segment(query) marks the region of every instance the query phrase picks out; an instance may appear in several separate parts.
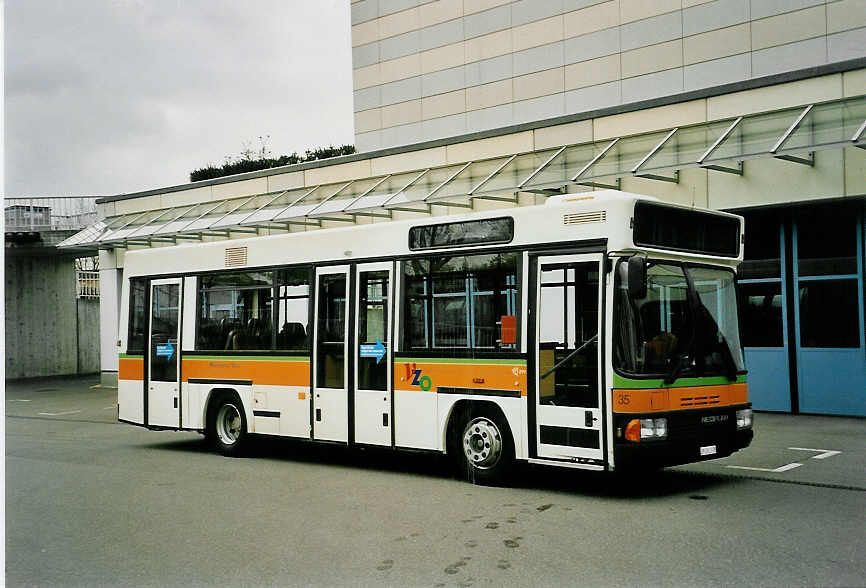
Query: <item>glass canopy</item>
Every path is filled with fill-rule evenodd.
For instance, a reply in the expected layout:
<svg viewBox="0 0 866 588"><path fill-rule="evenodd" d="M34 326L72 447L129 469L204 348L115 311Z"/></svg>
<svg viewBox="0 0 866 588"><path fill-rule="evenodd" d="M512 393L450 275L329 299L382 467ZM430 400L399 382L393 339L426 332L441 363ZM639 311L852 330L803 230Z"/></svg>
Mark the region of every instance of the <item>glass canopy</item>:
<svg viewBox="0 0 866 588"><path fill-rule="evenodd" d="M797 164L813 165L815 151L851 147L866 148L866 95L847 99L636 135L442 166L268 193L108 217L61 242L60 247L119 247L211 237L224 238L245 234L258 234L260 229L290 230L295 225L314 228L344 223L357 223L366 217L390 219L395 211L432 215L436 206L473 208L475 200L492 200L517 205L517 194L524 192L546 195L562 192L570 185L616 187L621 177L638 177L678 183L680 170L697 167L742 175L743 160L778 158Z"/></svg>

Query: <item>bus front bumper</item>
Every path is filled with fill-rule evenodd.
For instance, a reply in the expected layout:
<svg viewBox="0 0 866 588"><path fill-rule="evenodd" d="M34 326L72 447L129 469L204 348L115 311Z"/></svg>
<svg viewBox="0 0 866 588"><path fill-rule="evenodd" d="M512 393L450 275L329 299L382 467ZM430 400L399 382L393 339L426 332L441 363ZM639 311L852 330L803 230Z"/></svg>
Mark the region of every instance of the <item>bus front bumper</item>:
<svg viewBox="0 0 866 588"><path fill-rule="evenodd" d="M735 411L750 408L750 404L713 409L687 410L640 415L615 415L614 464L616 469L628 469L671 466L726 457L750 444L754 435L752 427L737 428ZM635 442L624 439L621 434L629 420L667 418L667 438Z"/></svg>

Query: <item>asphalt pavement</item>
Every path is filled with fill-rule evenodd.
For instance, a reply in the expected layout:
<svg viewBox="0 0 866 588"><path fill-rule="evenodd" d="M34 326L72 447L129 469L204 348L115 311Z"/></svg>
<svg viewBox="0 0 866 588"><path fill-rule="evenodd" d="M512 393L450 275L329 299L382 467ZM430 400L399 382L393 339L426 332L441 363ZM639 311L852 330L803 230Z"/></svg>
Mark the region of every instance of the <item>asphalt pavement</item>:
<svg viewBox="0 0 866 588"><path fill-rule="evenodd" d="M8 585L227 586L317 585L469 586L478 585L559 586L863 586L866 575L866 419L757 413L753 446L730 457L635 477L592 474L540 467L522 467L514 488L475 487L453 476L446 462L436 456L376 450L361 451L280 439L260 440L249 458L231 460L212 453L197 433L150 431L116 422L116 390L100 387L96 377L33 380L6 384L6 578Z"/></svg>

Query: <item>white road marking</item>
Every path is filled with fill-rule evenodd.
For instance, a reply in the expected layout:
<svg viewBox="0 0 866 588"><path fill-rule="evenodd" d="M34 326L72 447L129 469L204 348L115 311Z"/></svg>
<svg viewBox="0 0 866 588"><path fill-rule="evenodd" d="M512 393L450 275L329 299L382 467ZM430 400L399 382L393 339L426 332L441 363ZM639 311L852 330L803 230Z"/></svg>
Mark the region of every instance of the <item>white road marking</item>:
<svg viewBox="0 0 866 588"><path fill-rule="evenodd" d="M767 472L774 473L780 473L794 469L803 465L803 464L795 462L778 467L774 469L768 468L753 467L728 465L727 468L736 469L746 470Z"/></svg>
<svg viewBox="0 0 866 588"><path fill-rule="evenodd" d="M8 399L8 402L31 402L31 399Z"/></svg>
<svg viewBox="0 0 866 588"><path fill-rule="evenodd" d="M54 413L42 412L38 413L39 415L48 416L62 416L79 413L83 411L79 410L72 410L74 411L69 411Z"/></svg>
<svg viewBox="0 0 866 588"><path fill-rule="evenodd" d="M811 456L811 459L825 459L841 453L841 451L834 450L818 449L809 448L793 447L789 447L788 450L806 451L815 452L820 454L818 455Z"/></svg>
<svg viewBox="0 0 866 588"><path fill-rule="evenodd" d="M116 408L113 404L112 406L104 407L103 410L109 410L114 409Z"/></svg>

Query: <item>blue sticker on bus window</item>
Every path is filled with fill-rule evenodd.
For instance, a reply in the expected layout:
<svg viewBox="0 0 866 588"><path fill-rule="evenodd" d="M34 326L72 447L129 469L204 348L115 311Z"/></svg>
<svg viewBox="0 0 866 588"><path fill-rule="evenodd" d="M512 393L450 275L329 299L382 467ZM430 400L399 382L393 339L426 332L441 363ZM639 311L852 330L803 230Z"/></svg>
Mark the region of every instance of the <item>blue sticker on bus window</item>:
<svg viewBox="0 0 866 588"><path fill-rule="evenodd" d="M170 360L174 354L174 348L169 340L166 344L158 344L156 348L156 354L158 357L165 356L167 360Z"/></svg>
<svg viewBox="0 0 866 588"><path fill-rule="evenodd" d="M377 360L377 364L381 362L386 353L386 348L378 338L375 344L364 344L360 345L360 357L375 357Z"/></svg>

